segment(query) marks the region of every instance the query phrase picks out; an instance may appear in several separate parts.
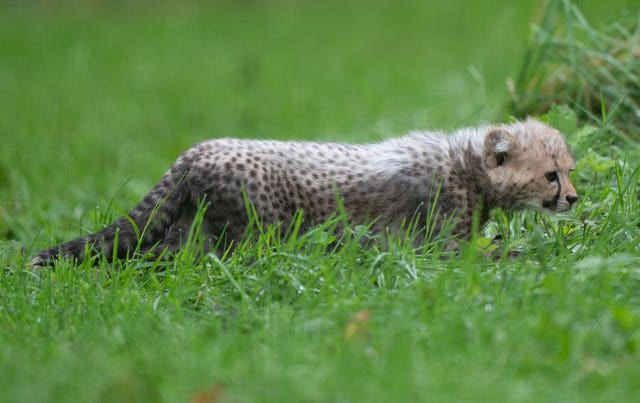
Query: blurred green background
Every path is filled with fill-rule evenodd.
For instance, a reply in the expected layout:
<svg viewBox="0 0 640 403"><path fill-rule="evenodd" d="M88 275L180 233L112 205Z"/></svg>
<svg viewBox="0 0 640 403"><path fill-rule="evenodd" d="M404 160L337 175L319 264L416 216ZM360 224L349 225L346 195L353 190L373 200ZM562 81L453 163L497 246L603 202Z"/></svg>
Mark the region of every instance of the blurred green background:
<svg viewBox="0 0 640 403"><path fill-rule="evenodd" d="M532 20L540 14L543 2L486 1L273 1L163 2L92 1L3 2L0 9L0 194L5 212L25 214L6 204L21 198L40 205L62 201L70 207L111 197L127 178L132 178L122 195L138 199L182 150L200 139L226 136L367 141L417 128L449 128L504 118L499 112L506 98L505 80L517 73ZM632 1L578 1L588 18L607 21L621 14Z"/></svg>
<svg viewBox="0 0 640 403"><path fill-rule="evenodd" d="M96 191L101 198L111 193L130 175L148 187L183 149L203 138L226 136L344 140L367 140L397 134L413 128L448 128L500 118L498 112L506 97L505 80L517 72L532 19L539 15L542 2L485 1L273 1L177 2L4 2L0 8L0 125L3 201L8 180L22 182L33 197L84 199L83 194ZM631 1L578 2L589 19L608 20L620 14Z"/></svg>
<svg viewBox="0 0 640 403"><path fill-rule="evenodd" d="M505 80L517 74L532 22L539 18L545 2L483 1L275 1L160 2L84 1L2 2L0 10L0 236L29 242L43 226L49 226L37 243L42 247L59 238L89 210L112 199L120 209L127 210L150 188L182 150L202 139L224 136L352 141L370 141L418 128L445 129L505 118L501 112L507 97ZM624 13L633 1L579 1L585 15L595 21L607 21Z"/></svg>

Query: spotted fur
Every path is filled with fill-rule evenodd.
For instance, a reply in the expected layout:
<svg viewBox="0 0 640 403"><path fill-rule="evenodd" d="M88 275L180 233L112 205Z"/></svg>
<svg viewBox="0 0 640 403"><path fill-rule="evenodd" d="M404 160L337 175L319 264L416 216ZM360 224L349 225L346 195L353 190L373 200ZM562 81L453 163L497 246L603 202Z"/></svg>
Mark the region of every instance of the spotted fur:
<svg viewBox="0 0 640 403"><path fill-rule="evenodd" d="M413 132L404 137L363 145L310 142L291 142L227 139L214 139L197 144L182 154L157 184L129 214L99 232L40 252L31 262L35 265L49 264L61 256L83 260L86 249L109 257L126 258L137 248L142 252L177 251L184 242L197 210L198 203L204 200L208 206L203 221L203 231L215 241L222 235L227 242L239 240L248 225L245 198L253 204L258 215L265 224L288 223L297 211L302 210L305 223L309 225L322 222L336 212L338 197L342 200L348 219L355 224L374 221L373 231L397 230L406 219L431 217L433 230L439 231L444 219L455 219L455 234L464 238L469 234L474 212L480 210L480 225L485 222L491 209L497 207L512 210L528 207L548 211L565 211L578 199L568 175L575 165L564 140L558 131L536 120L531 119L507 125L462 129L449 136L441 133Z"/></svg>

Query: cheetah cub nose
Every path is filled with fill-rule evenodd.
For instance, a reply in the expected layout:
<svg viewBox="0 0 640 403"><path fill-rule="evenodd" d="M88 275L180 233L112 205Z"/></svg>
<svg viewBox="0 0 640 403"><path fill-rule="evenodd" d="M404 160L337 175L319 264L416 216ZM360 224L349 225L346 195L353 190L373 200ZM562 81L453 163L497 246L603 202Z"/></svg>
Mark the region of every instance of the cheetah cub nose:
<svg viewBox="0 0 640 403"><path fill-rule="evenodd" d="M575 195L567 195L566 198L567 202L571 205L575 203L578 199L579 198Z"/></svg>

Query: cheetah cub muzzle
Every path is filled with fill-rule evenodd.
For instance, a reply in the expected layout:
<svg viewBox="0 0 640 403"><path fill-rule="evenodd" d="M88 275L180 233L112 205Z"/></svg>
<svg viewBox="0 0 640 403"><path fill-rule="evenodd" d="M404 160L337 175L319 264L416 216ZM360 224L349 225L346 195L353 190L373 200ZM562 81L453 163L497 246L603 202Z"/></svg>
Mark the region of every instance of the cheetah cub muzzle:
<svg viewBox="0 0 640 403"><path fill-rule="evenodd" d="M370 223L373 232L398 231L406 220L420 219L438 233L446 220L454 220L454 235L464 238L470 234L474 213L479 210L480 224L485 224L491 209L498 207L508 210L531 208L543 211L558 212L567 210L579 199L568 175L575 164L559 131L533 119L511 124L462 129L450 134L416 131L402 137L365 145L314 142L289 142L229 139L216 139L198 143L182 154L156 185L130 213L99 232L41 251L32 261L32 265L47 265L62 257L83 261L86 251L93 255L102 254L108 259L133 257L134 250L148 256L177 252L184 243L200 203L207 205L201 228L213 244L237 242L243 235L248 224L245 199L252 203L262 223L287 225L299 210L307 227L327 219L335 213L340 199L351 224Z"/></svg>

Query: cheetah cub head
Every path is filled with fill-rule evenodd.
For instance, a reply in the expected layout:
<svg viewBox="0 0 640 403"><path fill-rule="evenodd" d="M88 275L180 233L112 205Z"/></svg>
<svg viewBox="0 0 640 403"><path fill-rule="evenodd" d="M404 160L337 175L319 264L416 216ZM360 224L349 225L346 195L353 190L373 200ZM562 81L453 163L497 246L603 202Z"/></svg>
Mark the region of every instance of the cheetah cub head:
<svg viewBox="0 0 640 403"><path fill-rule="evenodd" d="M558 131L543 123L533 119L527 121L490 129L485 133L483 149L483 165L491 183L491 197L498 206L509 209L531 208L537 210L556 212L566 211L577 201L578 197L570 178L570 173L574 168L575 163L562 136Z"/></svg>

